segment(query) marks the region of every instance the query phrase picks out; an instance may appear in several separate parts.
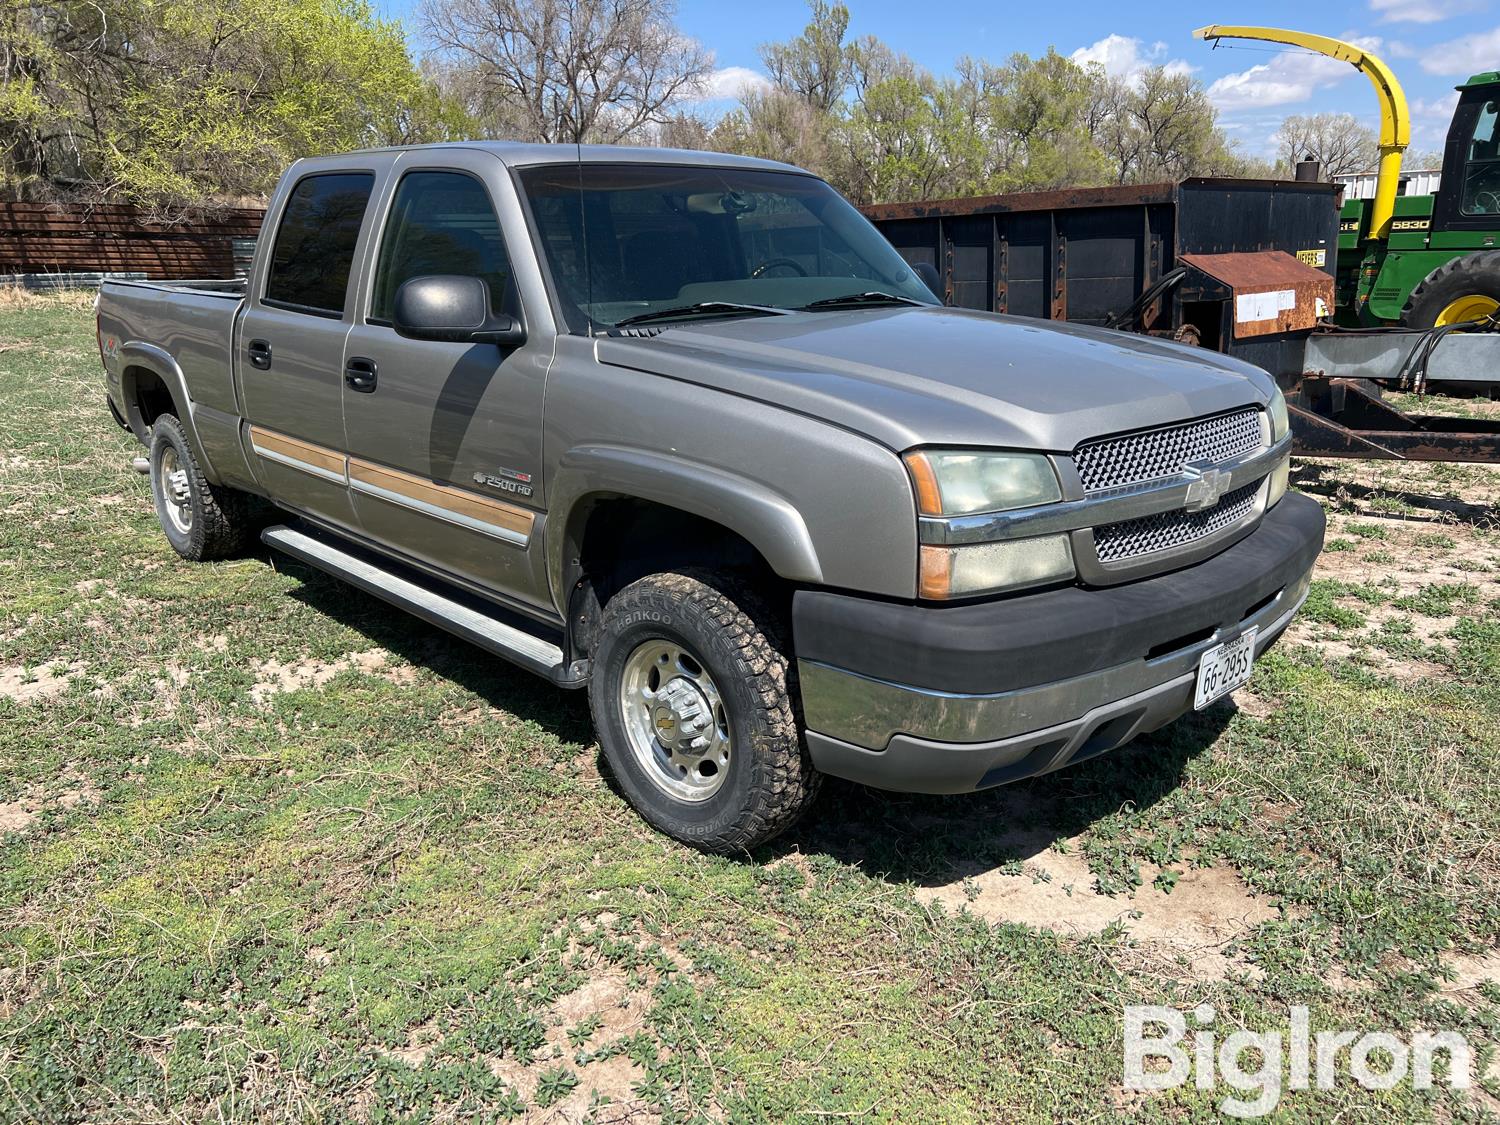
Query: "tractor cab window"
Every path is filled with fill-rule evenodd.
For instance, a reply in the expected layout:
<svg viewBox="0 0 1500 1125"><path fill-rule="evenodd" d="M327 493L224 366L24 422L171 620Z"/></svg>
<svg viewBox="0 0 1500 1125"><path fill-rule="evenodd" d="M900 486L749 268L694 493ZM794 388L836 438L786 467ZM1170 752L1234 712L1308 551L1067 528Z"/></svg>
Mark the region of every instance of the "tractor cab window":
<svg viewBox="0 0 1500 1125"><path fill-rule="evenodd" d="M1466 215L1500 215L1500 131L1497 127L1497 102L1491 101L1486 103L1478 116L1466 158L1462 199L1462 212Z"/></svg>

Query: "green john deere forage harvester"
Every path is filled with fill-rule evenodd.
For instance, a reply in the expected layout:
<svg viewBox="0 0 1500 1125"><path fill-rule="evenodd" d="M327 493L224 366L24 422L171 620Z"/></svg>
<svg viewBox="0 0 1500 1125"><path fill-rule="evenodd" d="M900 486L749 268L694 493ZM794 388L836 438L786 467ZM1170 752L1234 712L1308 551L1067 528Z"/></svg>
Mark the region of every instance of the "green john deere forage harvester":
<svg viewBox="0 0 1500 1125"><path fill-rule="evenodd" d="M1348 200L1341 209L1336 299L1345 320L1349 324L1397 324L1421 329L1481 319L1500 311L1500 142L1500 71L1477 74L1463 84L1445 143L1440 188L1434 195L1396 197L1387 237L1375 237L1370 229L1374 200Z"/></svg>
<svg viewBox="0 0 1500 1125"><path fill-rule="evenodd" d="M1440 190L1432 196L1397 196L1401 159L1410 139L1410 114L1401 85L1384 61L1358 46L1324 36L1275 28L1211 25L1195 33L1206 40L1248 39L1287 44L1349 63L1370 78L1381 109L1379 174L1374 199L1346 201L1341 212L1336 275L1336 321L1351 327L1394 325L1420 329L1482 321L1500 311L1500 179L1500 72L1482 72L1463 83L1445 144Z"/></svg>

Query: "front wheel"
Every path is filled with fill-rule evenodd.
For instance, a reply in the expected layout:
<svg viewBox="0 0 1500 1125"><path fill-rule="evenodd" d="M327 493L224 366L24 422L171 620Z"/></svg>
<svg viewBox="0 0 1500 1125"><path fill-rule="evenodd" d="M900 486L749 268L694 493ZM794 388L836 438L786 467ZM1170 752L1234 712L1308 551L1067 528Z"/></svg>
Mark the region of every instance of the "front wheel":
<svg viewBox="0 0 1500 1125"><path fill-rule="evenodd" d="M594 655L589 702L604 755L625 796L649 824L681 841L715 853L744 852L785 830L808 808L819 780L804 751L793 705L792 665L781 622L751 587L716 575L697 571L653 575L629 585L605 605Z"/></svg>

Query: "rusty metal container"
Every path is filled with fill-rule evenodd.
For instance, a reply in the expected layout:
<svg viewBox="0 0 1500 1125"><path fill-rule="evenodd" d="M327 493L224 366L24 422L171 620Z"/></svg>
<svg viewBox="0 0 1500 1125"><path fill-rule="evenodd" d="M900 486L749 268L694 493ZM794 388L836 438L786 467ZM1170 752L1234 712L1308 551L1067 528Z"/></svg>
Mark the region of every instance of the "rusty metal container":
<svg viewBox="0 0 1500 1125"><path fill-rule="evenodd" d="M1042 318L1121 327L1187 339L1245 358L1279 375L1300 373L1304 339L1320 296L1330 307L1338 222L1333 184L1199 178L1176 183L1031 193L873 206L864 211L909 262L930 264L938 270L952 305ZM1273 292L1291 288L1301 294L1297 314L1244 332L1234 318L1236 286L1219 275L1252 276L1257 269L1278 272ZM1224 256L1262 255L1271 250L1282 254L1238 264ZM1308 267L1301 271L1286 268L1286 255ZM1326 290L1314 283L1314 272L1329 279Z"/></svg>

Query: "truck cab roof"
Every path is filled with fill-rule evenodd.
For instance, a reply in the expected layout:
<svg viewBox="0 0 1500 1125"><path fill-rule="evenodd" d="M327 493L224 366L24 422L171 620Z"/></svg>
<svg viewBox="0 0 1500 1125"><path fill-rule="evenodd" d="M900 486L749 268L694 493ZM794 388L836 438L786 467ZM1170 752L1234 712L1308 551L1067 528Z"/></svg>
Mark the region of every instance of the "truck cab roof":
<svg viewBox="0 0 1500 1125"><path fill-rule="evenodd" d="M615 163L717 166L737 168L750 168L807 174L804 170L782 162L718 152L641 146L587 144L583 145L484 140L473 140L355 150L335 156L319 157L297 162L335 165L348 162L350 158L363 155L452 150L489 152L507 166L518 167L582 162L594 164Z"/></svg>

